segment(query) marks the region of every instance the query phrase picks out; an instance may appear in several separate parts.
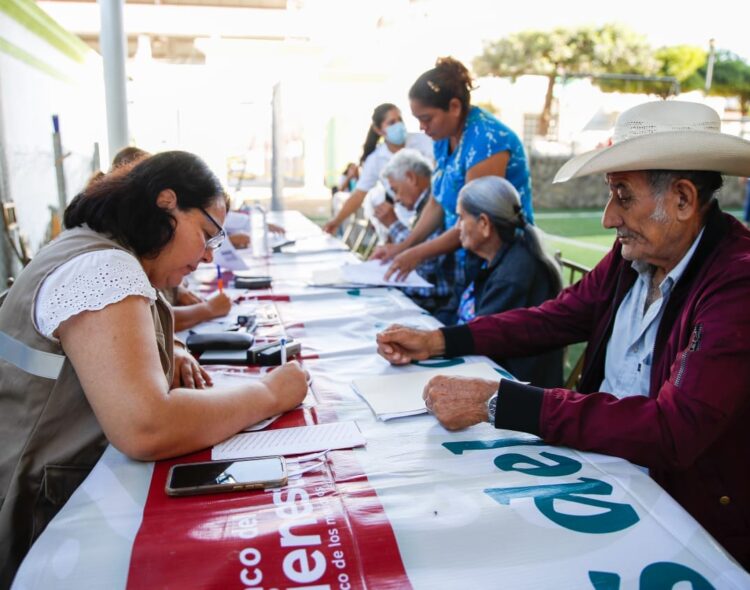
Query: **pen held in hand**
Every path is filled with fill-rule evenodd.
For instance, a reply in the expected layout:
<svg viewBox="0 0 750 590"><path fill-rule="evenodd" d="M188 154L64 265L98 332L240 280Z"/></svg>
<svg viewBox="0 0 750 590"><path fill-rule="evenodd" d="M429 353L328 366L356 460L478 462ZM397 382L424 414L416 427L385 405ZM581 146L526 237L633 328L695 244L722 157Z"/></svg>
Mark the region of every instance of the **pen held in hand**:
<svg viewBox="0 0 750 590"><path fill-rule="evenodd" d="M219 264L216 265L217 271L217 282L219 293L223 293L223 281L221 268Z"/></svg>

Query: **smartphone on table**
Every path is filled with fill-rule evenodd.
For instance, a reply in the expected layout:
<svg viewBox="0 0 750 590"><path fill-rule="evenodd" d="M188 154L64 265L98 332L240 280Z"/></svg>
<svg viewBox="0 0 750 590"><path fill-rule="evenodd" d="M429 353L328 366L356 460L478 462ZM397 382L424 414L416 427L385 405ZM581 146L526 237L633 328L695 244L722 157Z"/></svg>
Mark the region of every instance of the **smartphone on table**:
<svg viewBox="0 0 750 590"><path fill-rule="evenodd" d="M284 457L277 456L259 458L179 464L172 466L167 476L166 493L172 496L181 496L279 487L287 484L287 471Z"/></svg>

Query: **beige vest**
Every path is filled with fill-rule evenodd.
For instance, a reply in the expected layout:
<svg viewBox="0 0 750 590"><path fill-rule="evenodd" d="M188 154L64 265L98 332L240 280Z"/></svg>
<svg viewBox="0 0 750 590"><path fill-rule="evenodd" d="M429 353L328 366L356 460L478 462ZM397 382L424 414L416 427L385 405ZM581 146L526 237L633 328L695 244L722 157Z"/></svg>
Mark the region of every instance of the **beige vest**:
<svg viewBox="0 0 750 590"><path fill-rule="evenodd" d="M107 441L82 389L75 372L60 345L39 333L34 323L34 305L39 287L48 275L67 261L83 253L104 249L127 250L117 243L84 227L66 231L41 251L21 274L0 304L0 562L0 588L7 587L32 543L88 474L103 452ZM156 337L163 369L170 384L173 376L172 357L173 321L169 307L161 298L152 307ZM24 346L33 349L27 356L12 355ZM48 373L56 360L60 368L56 378ZM29 357L42 363L24 362Z"/></svg>

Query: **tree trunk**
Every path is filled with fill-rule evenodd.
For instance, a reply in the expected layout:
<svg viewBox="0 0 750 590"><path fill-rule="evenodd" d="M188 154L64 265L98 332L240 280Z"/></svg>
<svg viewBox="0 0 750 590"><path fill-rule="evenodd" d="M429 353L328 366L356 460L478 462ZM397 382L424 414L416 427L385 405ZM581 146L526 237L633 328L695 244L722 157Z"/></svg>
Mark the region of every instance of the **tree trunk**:
<svg viewBox="0 0 750 590"><path fill-rule="evenodd" d="M539 125L539 135L546 137L550 126L552 101L553 97L553 93L556 77L557 75L553 74L548 77L548 85L543 110L540 116Z"/></svg>

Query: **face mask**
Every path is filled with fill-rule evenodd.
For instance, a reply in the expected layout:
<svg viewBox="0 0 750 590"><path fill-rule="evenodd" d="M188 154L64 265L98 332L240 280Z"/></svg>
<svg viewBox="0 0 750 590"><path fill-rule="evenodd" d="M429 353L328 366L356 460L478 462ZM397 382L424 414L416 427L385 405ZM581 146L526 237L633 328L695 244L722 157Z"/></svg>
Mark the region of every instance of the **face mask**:
<svg viewBox="0 0 750 590"><path fill-rule="evenodd" d="M387 142L394 145L401 146L405 144L407 135L407 131L404 122L396 122L385 128L385 138Z"/></svg>

